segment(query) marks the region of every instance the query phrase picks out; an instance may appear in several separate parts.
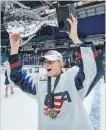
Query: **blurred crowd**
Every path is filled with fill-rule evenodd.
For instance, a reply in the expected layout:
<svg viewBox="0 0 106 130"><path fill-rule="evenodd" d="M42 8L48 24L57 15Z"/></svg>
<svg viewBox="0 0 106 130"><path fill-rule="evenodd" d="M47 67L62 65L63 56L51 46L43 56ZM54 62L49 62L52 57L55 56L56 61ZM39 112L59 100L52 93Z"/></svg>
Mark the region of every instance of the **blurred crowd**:
<svg viewBox="0 0 106 130"><path fill-rule="evenodd" d="M73 66L73 65L77 65L78 59L78 52L77 51L73 52L75 51L63 51L65 52L61 52L61 53L63 57L63 64L65 68L69 68ZM43 65L43 63L40 59L41 55L38 55L34 54L36 55L32 54L22 54L24 55L20 55L20 59L23 65Z"/></svg>
<svg viewBox="0 0 106 130"><path fill-rule="evenodd" d="M61 53L63 57L63 64L64 68L69 68L75 66L73 65L78 65L79 60L78 59L78 51L74 49L70 51L65 51L61 52ZM20 57L20 59L23 65L43 65L43 63L40 59L40 58L42 54L39 55L35 54L21 54ZM99 55L101 60L103 61L104 67L105 65L105 53L100 49L99 48L98 53Z"/></svg>

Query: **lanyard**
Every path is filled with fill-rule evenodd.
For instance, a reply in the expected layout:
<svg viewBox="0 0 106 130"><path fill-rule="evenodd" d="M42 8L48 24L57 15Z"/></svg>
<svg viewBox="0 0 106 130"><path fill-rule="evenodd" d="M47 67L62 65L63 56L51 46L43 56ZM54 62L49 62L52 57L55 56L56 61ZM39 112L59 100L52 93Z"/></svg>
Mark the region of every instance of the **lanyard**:
<svg viewBox="0 0 106 130"><path fill-rule="evenodd" d="M51 77L48 77L48 98L49 102L48 100L49 104L49 107L52 108L54 107L54 91L60 79L60 77L61 73L59 76L57 76L55 81L53 91L51 93Z"/></svg>

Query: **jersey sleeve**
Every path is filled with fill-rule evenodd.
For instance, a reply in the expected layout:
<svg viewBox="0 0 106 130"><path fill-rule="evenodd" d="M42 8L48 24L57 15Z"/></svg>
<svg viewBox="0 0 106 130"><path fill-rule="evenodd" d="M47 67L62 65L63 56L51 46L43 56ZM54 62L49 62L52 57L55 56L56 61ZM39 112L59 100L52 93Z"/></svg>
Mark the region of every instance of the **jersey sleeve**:
<svg viewBox="0 0 106 130"><path fill-rule="evenodd" d="M20 61L19 60L19 56L17 55L11 55L10 57L9 55L10 70L11 70L10 73L10 78L14 83L14 84L20 88L20 89L28 94L35 95L37 95L37 78L35 78L31 77L30 73L26 72L28 71L23 71L22 69L22 65Z"/></svg>
<svg viewBox="0 0 106 130"><path fill-rule="evenodd" d="M96 84L100 79L103 74L104 69L103 68L102 61L101 61L99 56L98 53L95 48L92 44L88 46L87 45L83 45L83 44L79 47L78 48L78 57L79 61L78 65L79 67L79 71L75 77L75 83L76 87L79 92L79 93L82 98L82 99L88 95Z"/></svg>

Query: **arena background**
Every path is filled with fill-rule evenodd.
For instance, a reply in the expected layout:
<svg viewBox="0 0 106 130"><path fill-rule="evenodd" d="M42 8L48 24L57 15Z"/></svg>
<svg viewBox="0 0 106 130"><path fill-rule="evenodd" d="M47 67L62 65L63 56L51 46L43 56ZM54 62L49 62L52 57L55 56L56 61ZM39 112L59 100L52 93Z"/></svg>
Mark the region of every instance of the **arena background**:
<svg viewBox="0 0 106 130"><path fill-rule="evenodd" d="M105 65L105 31L105 1L101 0L91 0L84 2L86 1L78 1L72 0L74 1L13 1L15 2L23 7L29 7L32 9L38 10L37 11L41 17L44 17L51 13L56 13L56 8L64 7L68 4L74 4L75 6L75 11L76 17L78 20L78 34L80 39L87 44L91 44L91 42L94 44L101 58L104 62ZM37 123L38 119L37 110L37 103L32 99L25 95L17 88L15 88L15 94L11 96L10 96L6 99L4 95L4 87L5 89L4 82L4 75L5 67L3 66L3 62L5 62L8 58L8 56L10 52L10 46L9 41L8 34L5 29L3 21L5 8L5 1L1 1L1 69L0 73L1 79L0 83L1 89L1 130L37 130ZM77 46L75 46L69 38L67 34L64 30L64 28L61 32L57 27L49 26L44 26L46 27L42 27L37 31L36 36L30 37L26 39L23 39L23 41L27 41L26 45L20 46L19 50L20 58L23 64L23 69L29 72L33 75L34 71L35 72L43 71L43 64L40 60L40 57L45 54L48 50L56 50L60 52L63 56L64 64L64 68L69 68L77 64ZM104 129L105 125L103 120L104 118L104 105L103 101L104 95L104 79L102 78L98 83L91 93L84 102L86 108L90 116L96 130ZM100 109L103 109L102 113L102 117L100 122ZM32 114L30 115L25 114L29 111ZM23 107L23 113L20 108L20 107ZM65 13L61 15L65 15L66 11ZM102 101L100 104L100 100ZM36 113L33 112L36 111Z"/></svg>

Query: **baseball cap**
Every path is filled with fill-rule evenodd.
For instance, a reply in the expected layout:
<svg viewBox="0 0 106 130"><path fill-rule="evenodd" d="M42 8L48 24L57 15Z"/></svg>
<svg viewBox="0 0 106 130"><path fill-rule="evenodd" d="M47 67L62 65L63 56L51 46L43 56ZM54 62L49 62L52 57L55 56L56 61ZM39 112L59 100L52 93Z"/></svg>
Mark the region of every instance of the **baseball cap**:
<svg viewBox="0 0 106 130"><path fill-rule="evenodd" d="M59 52L54 50L52 50L48 51L44 56L42 56L44 61L44 59L46 59L52 61L58 60L62 61L63 60L62 56Z"/></svg>

